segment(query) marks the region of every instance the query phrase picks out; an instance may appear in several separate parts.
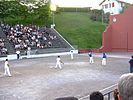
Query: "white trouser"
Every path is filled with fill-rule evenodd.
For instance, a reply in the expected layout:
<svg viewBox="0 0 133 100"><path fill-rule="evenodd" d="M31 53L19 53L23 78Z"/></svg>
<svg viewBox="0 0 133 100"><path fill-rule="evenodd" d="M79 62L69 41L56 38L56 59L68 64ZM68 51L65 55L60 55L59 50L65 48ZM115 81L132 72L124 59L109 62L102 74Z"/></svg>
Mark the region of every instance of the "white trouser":
<svg viewBox="0 0 133 100"><path fill-rule="evenodd" d="M73 54L71 54L71 59L73 59Z"/></svg>
<svg viewBox="0 0 133 100"><path fill-rule="evenodd" d="M90 57L90 61L88 62L93 63L94 63L93 58L94 57Z"/></svg>
<svg viewBox="0 0 133 100"><path fill-rule="evenodd" d="M5 70L4 75L12 76L11 75L9 68L10 67L5 67Z"/></svg>
<svg viewBox="0 0 133 100"><path fill-rule="evenodd" d="M27 51L27 55L29 56L30 55L30 51Z"/></svg>
<svg viewBox="0 0 133 100"><path fill-rule="evenodd" d="M60 67L58 68L62 69L61 64L60 62L57 62L55 68Z"/></svg>
<svg viewBox="0 0 133 100"><path fill-rule="evenodd" d="M106 65L106 58L103 58L102 61L102 65Z"/></svg>

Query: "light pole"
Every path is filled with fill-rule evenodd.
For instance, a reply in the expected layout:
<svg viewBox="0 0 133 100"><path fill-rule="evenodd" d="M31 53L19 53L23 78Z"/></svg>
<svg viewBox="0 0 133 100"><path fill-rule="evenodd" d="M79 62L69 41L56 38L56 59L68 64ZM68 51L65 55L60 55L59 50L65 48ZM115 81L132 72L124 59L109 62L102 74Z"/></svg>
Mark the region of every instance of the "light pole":
<svg viewBox="0 0 133 100"><path fill-rule="evenodd" d="M54 13L56 10L56 5L52 4L51 3L50 8L52 12L52 23L51 27L54 28L55 26L55 17Z"/></svg>
<svg viewBox="0 0 133 100"><path fill-rule="evenodd" d="M52 15L53 19L53 25L55 25L55 19L54 10L52 13L53 17Z"/></svg>
<svg viewBox="0 0 133 100"><path fill-rule="evenodd" d="M102 25L104 21L104 11L102 9Z"/></svg>

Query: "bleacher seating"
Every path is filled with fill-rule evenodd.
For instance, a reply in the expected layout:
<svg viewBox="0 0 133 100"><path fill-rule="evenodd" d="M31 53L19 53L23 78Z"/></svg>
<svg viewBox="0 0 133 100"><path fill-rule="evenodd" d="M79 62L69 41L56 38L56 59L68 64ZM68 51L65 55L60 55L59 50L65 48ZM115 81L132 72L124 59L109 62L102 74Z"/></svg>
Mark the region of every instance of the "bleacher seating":
<svg viewBox="0 0 133 100"><path fill-rule="evenodd" d="M31 49L32 50L40 49L55 48L70 48L70 46L62 40L60 36L52 29L51 28L43 27L41 28L35 25L26 25L26 26L18 24L14 26L11 26L7 24L1 24L1 27L6 37L5 38L9 43L11 47L10 48L12 47L14 50L11 50L15 52L17 50L18 50L22 52L28 51L27 50L29 46Z"/></svg>

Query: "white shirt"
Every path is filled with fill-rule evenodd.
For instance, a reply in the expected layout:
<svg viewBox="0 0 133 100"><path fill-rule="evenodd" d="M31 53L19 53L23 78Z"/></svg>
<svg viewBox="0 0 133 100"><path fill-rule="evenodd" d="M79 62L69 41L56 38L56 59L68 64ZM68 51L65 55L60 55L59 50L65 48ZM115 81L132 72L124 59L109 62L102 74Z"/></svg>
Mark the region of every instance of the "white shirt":
<svg viewBox="0 0 133 100"><path fill-rule="evenodd" d="M17 54L20 54L20 51L16 51Z"/></svg>
<svg viewBox="0 0 133 100"><path fill-rule="evenodd" d="M58 58L56 59L57 63L60 63L60 60L62 59Z"/></svg>
<svg viewBox="0 0 133 100"><path fill-rule="evenodd" d="M8 61L5 61L5 67L10 67L8 65Z"/></svg>
<svg viewBox="0 0 133 100"><path fill-rule="evenodd" d="M30 49L32 48L28 47L28 51L32 50Z"/></svg>

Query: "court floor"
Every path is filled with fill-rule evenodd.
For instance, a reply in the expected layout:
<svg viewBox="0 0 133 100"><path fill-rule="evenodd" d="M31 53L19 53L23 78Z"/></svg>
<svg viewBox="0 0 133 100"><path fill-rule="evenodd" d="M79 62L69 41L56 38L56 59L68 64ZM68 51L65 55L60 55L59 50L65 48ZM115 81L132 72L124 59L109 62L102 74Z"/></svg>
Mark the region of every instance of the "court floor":
<svg viewBox="0 0 133 100"><path fill-rule="evenodd" d="M130 54L121 56L121 54L117 55L118 54L108 54L110 55L107 60L107 64L106 66L102 66L101 64L102 56L101 54L96 54L94 58L94 64L89 64L89 61L88 54L75 54L73 60L70 59L70 55L62 55L60 59L64 62L64 66L62 63L62 69L54 68L56 63L56 57L58 56L53 56L41 58L23 59L19 60L15 60L9 61L12 77L7 77L3 76L4 68L4 63L2 60L0 63L0 100L53 100L56 98L60 97L73 96L78 97L83 96L90 93L90 92L98 90L101 90L112 85L116 84L119 78L122 74L130 72L129 71L129 64L128 62L130 58Z"/></svg>

